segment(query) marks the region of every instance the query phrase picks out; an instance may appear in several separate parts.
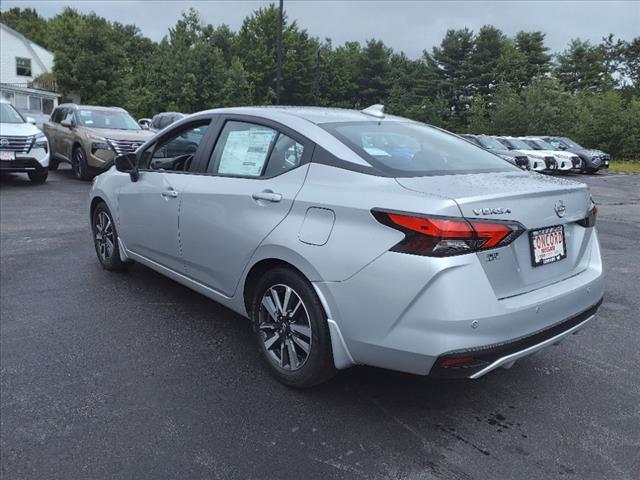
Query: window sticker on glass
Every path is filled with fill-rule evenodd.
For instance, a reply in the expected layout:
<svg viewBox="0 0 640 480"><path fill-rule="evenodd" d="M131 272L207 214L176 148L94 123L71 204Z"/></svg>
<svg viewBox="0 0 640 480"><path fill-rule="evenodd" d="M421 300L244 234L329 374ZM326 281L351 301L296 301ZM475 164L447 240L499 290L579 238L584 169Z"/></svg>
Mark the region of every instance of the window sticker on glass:
<svg viewBox="0 0 640 480"><path fill-rule="evenodd" d="M379 148L375 147L369 147L365 146L364 149L368 154L375 156L387 156L387 157L391 156L390 154L383 150Z"/></svg>
<svg viewBox="0 0 640 480"><path fill-rule="evenodd" d="M263 128L252 128L247 130L229 132L221 158L218 169L218 173L224 175L257 176L261 174L268 155L270 146L276 134L274 130Z"/></svg>

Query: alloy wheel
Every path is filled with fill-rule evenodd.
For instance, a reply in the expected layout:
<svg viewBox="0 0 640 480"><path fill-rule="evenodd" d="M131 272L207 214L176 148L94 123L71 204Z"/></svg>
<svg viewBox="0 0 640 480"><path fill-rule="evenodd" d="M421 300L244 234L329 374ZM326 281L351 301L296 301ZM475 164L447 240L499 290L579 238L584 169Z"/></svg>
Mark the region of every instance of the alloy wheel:
<svg viewBox="0 0 640 480"><path fill-rule="evenodd" d="M81 168L81 163L83 160L83 153L78 147L75 151L73 156L72 167L74 173L77 178L81 178L82 171Z"/></svg>
<svg viewBox="0 0 640 480"><path fill-rule="evenodd" d="M114 235L112 222L108 214L104 211L100 211L97 216L95 226L95 241L99 256L105 262L109 262L114 251Z"/></svg>
<svg viewBox="0 0 640 480"><path fill-rule="evenodd" d="M281 284L276 284L267 289L263 296L260 306L258 324L259 333L268 356L277 366L285 370L293 371L302 368L308 358L312 343L312 335L310 319L307 309L299 294L289 286Z"/></svg>

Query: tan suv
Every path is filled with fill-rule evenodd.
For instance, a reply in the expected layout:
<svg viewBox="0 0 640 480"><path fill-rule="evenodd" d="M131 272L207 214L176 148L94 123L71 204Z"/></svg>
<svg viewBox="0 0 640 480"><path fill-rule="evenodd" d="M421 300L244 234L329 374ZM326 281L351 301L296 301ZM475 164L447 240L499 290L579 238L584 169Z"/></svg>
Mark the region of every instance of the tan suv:
<svg viewBox="0 0 640 480"><path fill-rule="evenodd" d="M123 108L111 107L85 106L73 104L61 104L53 112L49 121L43 124L43 130L49 141L51 152L49 170L55 170L60 162L69 162L77 178L83 180L90 180L105 164L117 155L134 151L154 134L142 129L134 119Z"/></svg>

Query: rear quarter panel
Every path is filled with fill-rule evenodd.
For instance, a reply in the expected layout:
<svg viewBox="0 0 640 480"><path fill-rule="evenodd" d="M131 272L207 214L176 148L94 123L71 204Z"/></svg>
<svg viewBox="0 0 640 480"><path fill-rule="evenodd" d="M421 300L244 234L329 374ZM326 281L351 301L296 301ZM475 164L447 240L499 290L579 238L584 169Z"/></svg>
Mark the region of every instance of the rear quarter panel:
<svg viewBox="0 0 640 480"><path fill-rule="evenodd" d="M403 188L392 178L374 176L325 165L312 163L306 180L287 218L264 240L251 263L262 257L265 251L291 252L291 263L295 264L301 257L307 266L309 281L342 281L352 276L403 239L403 234L377 222L371 214L373 208L442 215L461 215L458 206L451 200L409 191ZM300 233L309 208L320 208L332 211L336 218L325 243L320 245L305 242Z"/></svg>

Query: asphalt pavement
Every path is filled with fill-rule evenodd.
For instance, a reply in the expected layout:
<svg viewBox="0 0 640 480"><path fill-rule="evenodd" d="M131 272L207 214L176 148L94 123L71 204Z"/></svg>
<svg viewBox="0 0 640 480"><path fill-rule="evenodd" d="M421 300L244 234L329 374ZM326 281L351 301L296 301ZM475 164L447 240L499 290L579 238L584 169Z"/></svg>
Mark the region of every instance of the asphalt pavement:
<svg viewBox="0 0 640 480"><path fill-rule="evenodd" d="M440 381L361 366L342 372L330 382L308 391L291 390L272 379L261 361L247 321L218 304L138 264L126 273L108 273L99 266L91 241L85 204L90 184L73 179L68 169L52 172L46 185L33 186L20 174L0 178L0 472L2 479L320 479L638 479L640 462L640 176L608 174L574 177L589 184L599 208L598 226L607 278L605 299L595 323L564 342L475 381Z"/></svg>

